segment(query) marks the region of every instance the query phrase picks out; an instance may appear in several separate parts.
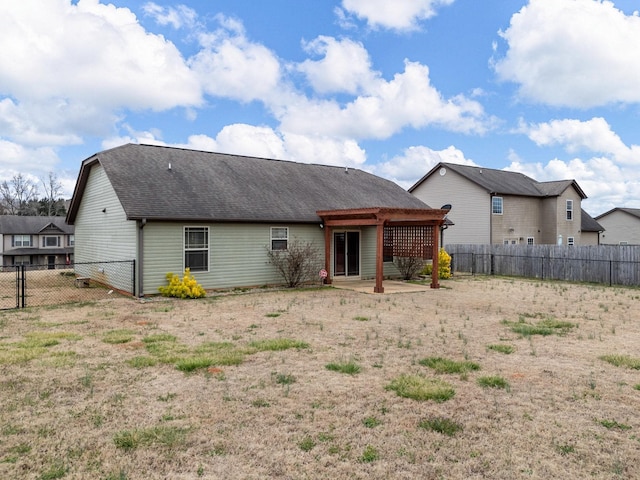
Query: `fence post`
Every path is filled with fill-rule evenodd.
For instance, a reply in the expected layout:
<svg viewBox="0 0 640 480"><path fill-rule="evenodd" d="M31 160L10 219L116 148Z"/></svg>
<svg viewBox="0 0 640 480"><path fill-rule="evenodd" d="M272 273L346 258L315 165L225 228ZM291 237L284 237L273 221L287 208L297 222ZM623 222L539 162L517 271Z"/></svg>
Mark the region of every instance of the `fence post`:
<svg viewBox="0 0 640 480"><path fill-rule="evenodd" d="M475 275L475 255L472 251L471 256L471 272L472 276Z"/></svg>
<svg viewBox="0 0 640 480"><path fill-rule="evenodd" d="M492 276L495 275L495 258L493 252L490 256L490 273Z"/></svg>
<svg viewBox="0 0 640 480"><path fill-rule="evenodd" d="M609 286L612 286L612 265L613 261L611 259L609 262Z"/></svg>
<svg viewBox="0 0 640 480"><path fill-rule="evenodd" d="M19 287L21 291L21 308L25 308L26 307L26 303L25 299L26 295L26 269L24 264L23 264L21 265L20 266L20 285Z"/></svg>

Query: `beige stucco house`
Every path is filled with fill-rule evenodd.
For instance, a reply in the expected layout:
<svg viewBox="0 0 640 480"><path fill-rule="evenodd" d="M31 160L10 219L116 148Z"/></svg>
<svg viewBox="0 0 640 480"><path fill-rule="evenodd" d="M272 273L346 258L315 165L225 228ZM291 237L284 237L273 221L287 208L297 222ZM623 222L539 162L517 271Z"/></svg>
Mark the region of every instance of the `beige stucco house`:
<svg viewBox="0 0 640 480"><path fill-rule="evenodd" d="M452 207L448 217L455 225L444 233L443 244L530 244L597 245L601 226L581 208L581 201L587 197L575 180L540 182L520 173L486 168L445 163L439 163L415 184L408 191L426 203L437 206L448 204Z"/></svg>
<svg viewBox="0 0 640 480"><path fill-rule="evenodd" d="M626 245L640 245L640 209L630 208L615 208L596 217L596 220L607 230L601 236L601 244Z"/></svg>

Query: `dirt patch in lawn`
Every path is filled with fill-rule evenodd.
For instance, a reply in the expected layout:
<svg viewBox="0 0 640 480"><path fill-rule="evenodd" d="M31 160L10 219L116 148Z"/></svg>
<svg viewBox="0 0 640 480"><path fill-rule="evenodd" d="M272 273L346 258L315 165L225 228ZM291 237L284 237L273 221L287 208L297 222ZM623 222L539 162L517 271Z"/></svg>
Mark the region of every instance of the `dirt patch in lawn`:
<svg viewBox="0 0 640 480"><path fill-rule="evenodd" d="M112 299L61 307L2 312L0 320L0 478L193 479L329 478L333 480L360 478L484 478L503 479L526 478L640 478L640 290L507 279L469 277L442 282L442 289L411 293L374 295L330 288L295 291L257 291L219 295L196 301ZM433 388L442 387L447 395L428 396Z"/></svg>

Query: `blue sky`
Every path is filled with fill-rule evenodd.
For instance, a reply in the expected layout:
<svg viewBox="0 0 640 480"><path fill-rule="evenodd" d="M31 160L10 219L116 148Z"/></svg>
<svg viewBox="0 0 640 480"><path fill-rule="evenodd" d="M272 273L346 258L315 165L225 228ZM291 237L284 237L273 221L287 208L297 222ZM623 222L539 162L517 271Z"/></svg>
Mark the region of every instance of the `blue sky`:
<svg viewBox="0 0 640 480"><path fill-rule="evenodd" d="M440 161L519 171L540 181L576 179L588 196L582 207L595 216L614 207L640 207L640 21L638 0L603 1L593 0L186 0L182 2L134 0L24 0L0 4L0 174L0 182L21 173L37 183L54 171L70 196L82 160L99 151L131 141L361 168L392 180L407 188Z"/></svg>

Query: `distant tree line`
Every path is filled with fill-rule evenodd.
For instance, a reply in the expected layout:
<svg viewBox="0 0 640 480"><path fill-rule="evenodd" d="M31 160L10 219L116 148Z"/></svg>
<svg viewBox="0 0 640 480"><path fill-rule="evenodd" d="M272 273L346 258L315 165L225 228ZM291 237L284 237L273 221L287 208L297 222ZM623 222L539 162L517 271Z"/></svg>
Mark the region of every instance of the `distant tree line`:
<svg viewBox="0 0 640 480"><path fill-rule="evenodd" d="M49 172L48 177L40 180L44 194L40 194L39 185L20 173L14 176L11 180L0 183L0 215L46 216L66 216L66 210L65 201L62 196L62 186L54 172Z"/></svg>

